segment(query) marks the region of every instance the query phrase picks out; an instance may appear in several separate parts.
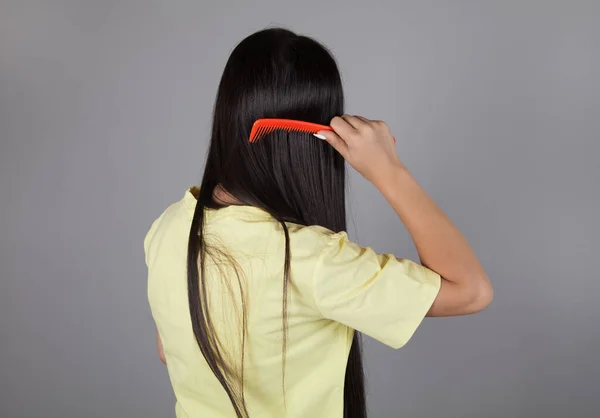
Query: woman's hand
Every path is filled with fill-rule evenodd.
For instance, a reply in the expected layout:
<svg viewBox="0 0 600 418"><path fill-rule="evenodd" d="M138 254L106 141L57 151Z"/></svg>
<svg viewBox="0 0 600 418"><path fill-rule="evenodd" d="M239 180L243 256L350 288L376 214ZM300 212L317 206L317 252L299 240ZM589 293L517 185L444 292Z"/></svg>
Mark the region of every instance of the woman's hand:
<svg viewBox="0 0 600 418"><path fill-rule="evenodd" d="M398 168L404 168L397 155L394 138L385 122L376 120L370 120L363 117L343 114L345 115L333 117L330 124L334 131L319 131L318 135L323 136L345 159L349 164L374 185L379 186L389 177L389 173Z"/></svg>

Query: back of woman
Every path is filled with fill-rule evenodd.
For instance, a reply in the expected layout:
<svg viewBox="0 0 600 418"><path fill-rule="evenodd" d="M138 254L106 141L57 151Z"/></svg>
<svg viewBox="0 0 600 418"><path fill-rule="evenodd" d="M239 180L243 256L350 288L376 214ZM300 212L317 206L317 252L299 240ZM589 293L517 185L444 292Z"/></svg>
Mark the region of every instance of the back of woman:
<svg viewBox="0 0 600 418"><path fill-rule="evenodd" d="M268 29L249 36L235 48L225 68L216 99L210 147L201 187L189 189L154 222L144 241L149 275L148 295L159 338L159 344L177 399L177 417L366 417L359 331L397 349L407 342L427 313L446 316L484 309L479 294L487 281L478 264L464 250L458 263L471 279L469 286L441 277L442 271L390 255L379 255L348 240L346 233L344 158L383 191L393 175L403 185L401 164L388 155L393 146L389 133L376 131L374 123L359 117L338 117L343 114L343 93L337 65L327 50L316 41L282 29ZM273 131L254 144L247 141L253 122L262 118L285 118L335 126L324 141L304 132ZM388 200L408 227L421 255L452 275L456 269L422 249L419 230L411 230L394 198L397 192L389 192ZM362 168L362 157L369 155L383 166L377 171ZM447 247L462 252L460 239L458 235ZM463 295L477 289L477 307ZM444 223L438 224L441 233L451 238ZM423 243L432 238L432 233L425 231ZM406 189L420 199L420 190ZM430 219L419 223L436 225L434 217ZM353 152L350 146L370 148ZM364 142L353 142L361 132ZM425 200L418 206L426 212Z"/></svg>

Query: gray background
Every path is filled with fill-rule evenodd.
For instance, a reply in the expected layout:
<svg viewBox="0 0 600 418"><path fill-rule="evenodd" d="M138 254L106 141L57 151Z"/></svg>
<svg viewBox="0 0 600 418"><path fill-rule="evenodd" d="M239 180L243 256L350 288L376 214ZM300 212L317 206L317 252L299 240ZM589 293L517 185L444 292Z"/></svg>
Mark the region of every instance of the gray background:
<svg viewBox="0 0 600 418"><path fill-rule="evenodd" d="M600 324L598 257L600 249L600 143L600 1L196 1L1 1L0 15L0 417L172 417L173 398L165 368L157 360L152 319L147 304L142 239L152 219L200 178L217 83L231 48L247 34L275 23L318 38L332 49L343 72L349 112L388 121L397 139L402 160L471 241L495 286L497 299L486 312L472 317L426 320L411 343L399 352L367 340L366 353L371 417L600 417ZM351 234L361 242L408 258L417 256L404 228L376 190L352 172L351 179Z"/></svg>

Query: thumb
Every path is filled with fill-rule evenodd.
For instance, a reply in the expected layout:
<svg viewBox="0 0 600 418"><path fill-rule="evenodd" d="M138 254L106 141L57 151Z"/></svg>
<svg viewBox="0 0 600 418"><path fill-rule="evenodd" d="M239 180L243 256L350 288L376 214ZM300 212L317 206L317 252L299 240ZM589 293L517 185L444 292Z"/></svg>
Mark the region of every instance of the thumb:
<svg viewBox="0 0 600 418"><path fill-rule="evenodd" d="M348 145L336 132L332 131L327 131L324 130L317 132L314 136L327 142L335 149L345 158L347 157L348 153Z"/></svg>

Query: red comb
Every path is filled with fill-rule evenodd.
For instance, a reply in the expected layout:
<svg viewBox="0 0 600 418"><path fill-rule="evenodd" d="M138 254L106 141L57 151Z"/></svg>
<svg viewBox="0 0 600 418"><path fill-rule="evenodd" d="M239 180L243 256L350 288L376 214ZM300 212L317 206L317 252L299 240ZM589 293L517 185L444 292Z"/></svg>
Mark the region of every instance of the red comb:
<svg viewBox="0 0 600 418"><path fill-rule="evenodd" d="M309 122L287 119L263 118L255 121L252 127L249 139L251 143L258 141L261 137L274 131L275 130L281 130L310 133L315 134L319 131L332 131L333 129L329 126Z"/></svg>
<svg viewBox="0 0 600 418"><path fill-rule="evenodd" d="M255 121L251 130L249 142L256 142L261 137L278 129L285 130L289 132L291 131L311 133L314 134L322 130L332 130L331 126L322 125L314 123L287 119L263 118Z"/></svg>

